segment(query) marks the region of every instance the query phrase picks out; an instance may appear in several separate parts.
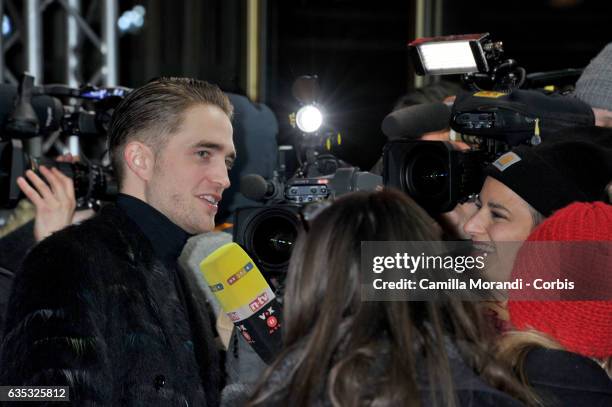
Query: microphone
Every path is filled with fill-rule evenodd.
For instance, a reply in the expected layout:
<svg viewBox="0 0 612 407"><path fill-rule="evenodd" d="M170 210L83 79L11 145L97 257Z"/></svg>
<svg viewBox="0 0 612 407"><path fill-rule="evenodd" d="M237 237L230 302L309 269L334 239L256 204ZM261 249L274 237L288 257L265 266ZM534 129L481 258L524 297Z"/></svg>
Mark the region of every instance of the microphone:
<svg viewBox="0 0 612 407"><path fill-rule="evenodd" d="M449 106L441 102L422 104L406 107L395 111L386 116L382 122L381 129L390 141L402 138L407 139L417 139L425 133L442 130L449 127L451 113Z"/></svg>
<svg viewBox="0 0 612 407"><path fill-rule="evenodd" d="M31 101L32 106L39 122L39 131L43 133L55 130L59 128L64 112L63 106L60 100L54 97L46 95L33 95ZM15 107L15 97L17 93L17 87L13 85L2 84L0 87L0 124L4 126Z"/></svg>
<svg viewBox="0 0 612 407"><path fill-rule="evenodd" d="M282 309L273 291L251 258L237 243L231 242L220 247L213 252L200 263L200 269L210 289L220 303L222 308L243 337L252 347L262 360L269 365L282 347L281 329Z"/></svg>
<svg viewBox="0 0 612 407"><path fill-rule="evenodd" d="M232 242L232 234L224 232L208 232L191 237L186 243L178 260L183 269L188 270L197 275L197 283L205 295L214 313L216 319L222 311L221 307L216 298L210 291L202 275L201 275L199 266L202 261L217 249L226 244Z"/></svg>
<svg viewBox="0 0 612 407"><path fill-rule="evenodd" d="M284 195L284 191L282 186L279 182L274 180L270 181L258 174L247 174L240 179L240 192L247 198L256 201L265 201L273 199L283 199Z"/></svg>

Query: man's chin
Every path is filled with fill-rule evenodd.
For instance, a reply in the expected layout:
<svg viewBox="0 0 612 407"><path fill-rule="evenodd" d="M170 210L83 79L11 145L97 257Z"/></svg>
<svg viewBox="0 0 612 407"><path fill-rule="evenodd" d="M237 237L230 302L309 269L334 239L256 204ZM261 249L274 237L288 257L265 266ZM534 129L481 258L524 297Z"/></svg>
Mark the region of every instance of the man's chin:
<svg viewBox="0 0 612 407"><path fill-rule="evenodd" d="M214 218L213 220L205 222L199 225L195 228L196 232L193 234L199 234L208 233L213 231L215 227Z"/></svg>

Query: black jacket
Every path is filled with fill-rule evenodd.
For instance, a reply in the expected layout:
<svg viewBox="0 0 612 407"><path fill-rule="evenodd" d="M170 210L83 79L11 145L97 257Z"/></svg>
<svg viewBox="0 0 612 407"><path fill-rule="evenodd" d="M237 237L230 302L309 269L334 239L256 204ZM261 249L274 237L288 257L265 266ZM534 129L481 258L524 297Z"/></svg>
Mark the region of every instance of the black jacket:
<svg viewBox="0 0 612 407"><path fill-rule="evenodd" d="M20 269L23 260L26 256L28 252L36 243L34 237L33 228L34 222L30 221L7 235L0 239L0 337L2 336L5 314L14 277L15 272Z"/></svg>
<svg viewBox="0 0 612 407"><path fill-rule="evenodd" d="M172 270L168 270L154 255L150 242L124 212L112 205L104 208L99 215L78 226L69 227L47 238L32 250L15 280L8 308L0 365L2 385L70 385L70 397L75 405L218 406L221 375L211 327L203 297L195 288L194 275L179 270L178 284ZM188 319L191 341L183 342L173 333L180 322L178 316ZM179 298L179 289L184 293L184 304Z"/></svg>
<svg viewBox="0 0 612 407"><path fill-rule="evenodd" d="M612 381L604 370L593 360L570 352L540 348L536 348L527 353L524 368L527 379L546 406L556 406L578 407L582 406L595 407L607 407L612 406Z"/></svg>
<svg viewBox="0 0 612 407"><path fill-rule="evenodd" d="M34 221L30 221L0 239L0 267L14 273L20 269L23 260L26 256L29 250L36 245L36 241L34 237Z"/></svg>

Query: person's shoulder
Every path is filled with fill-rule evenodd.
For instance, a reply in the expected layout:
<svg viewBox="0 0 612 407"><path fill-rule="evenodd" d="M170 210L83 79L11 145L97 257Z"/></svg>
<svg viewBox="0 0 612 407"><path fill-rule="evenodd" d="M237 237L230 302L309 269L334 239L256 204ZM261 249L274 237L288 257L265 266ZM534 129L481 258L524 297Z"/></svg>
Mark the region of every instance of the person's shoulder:
<svg viewBox="0 0 612 407"><path fill-rule="evenodd" d="M548 349L538 347L529 351L526 356L524 364L526 376L531 383L539 383L550 386L568 387L591 389L594 391L599 391L604 389L612 395L612 383L605 371L597 362L590 358L574 353L562 350Z"/></svg>
<svg viewBox="0 0 612 407"><path fill-rule="evenodd" d="M125 242L131 239L122 235L122 230L129 230L129 226L121 216L116 214L116 210L104 211L78 225L71 225L55 233L38 243L29 253L24 261L20 274L44 273L48 270L53 270L57 277L63 276L67 278L73 277L80 280L87 275L88 270L94 270L108 262L113 253L119 253L125 250Z"/></svg>
<svg viewBox="0 0 612 407"><path fill-rule="evenodd" d="M612 405L612 382L605 371L598 363L591 359L578 354L561 350L546 349L537 347L529 351L525 359L524 369L527 380L536 390L540 396L546 400L552 400L562 406L595 406Z"/></svg>
<svg viewBox="0 0 612 407"><path fill-rule="evenodd" d="M68 226L61 230L54 233L39 243L36 248L56 249L63 248L67 249L74 248L78 249L79 253L88 248L103 247L116 241L123 230L129 230L129 224L125 219L125 215L114 206L105 208L94 216L78 224Z"/></svg>
<svg viewBox="0 0 612 407"><path fill-rule="evenodd" d="M525 404L505 393L495 389L485 389L481 388L479 389L462 389L456 390L456 394L458 401L458 405L462 407L523 407Z"/></svg>
<svg viewBox="0 0 612 407"><path fill-rule="evenodd" d="M456 396L459 402L458 406L467 407L522 407L522 403L506 393L496 388L487 382L468 365L458 352L455 346L451 344L447 344L447 349L449 352L449 360Z"/></svg>

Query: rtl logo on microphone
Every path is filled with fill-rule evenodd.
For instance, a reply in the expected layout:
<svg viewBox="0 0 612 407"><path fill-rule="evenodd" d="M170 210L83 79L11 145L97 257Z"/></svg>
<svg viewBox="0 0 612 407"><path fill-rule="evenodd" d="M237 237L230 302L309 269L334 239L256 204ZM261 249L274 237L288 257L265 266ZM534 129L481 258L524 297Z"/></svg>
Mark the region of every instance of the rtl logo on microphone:
<svg viewBox="0 0 612 407"><path fill-rule="evenodd" d="M248 263L234 274L227 279L227 284L232 285L237 282L240 278L244 277L247 273L253 269L253 263L249 262Z"/></svg>

